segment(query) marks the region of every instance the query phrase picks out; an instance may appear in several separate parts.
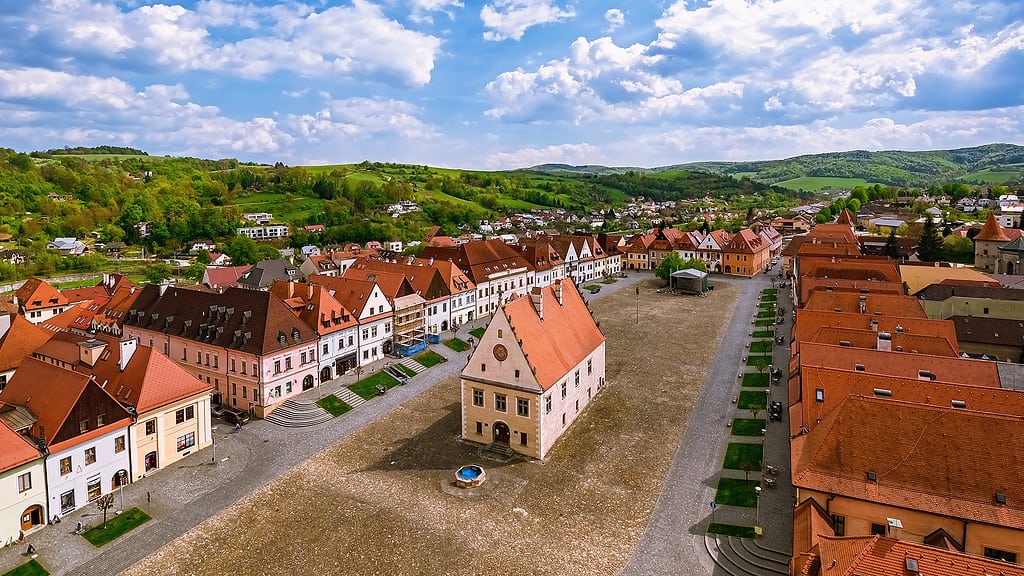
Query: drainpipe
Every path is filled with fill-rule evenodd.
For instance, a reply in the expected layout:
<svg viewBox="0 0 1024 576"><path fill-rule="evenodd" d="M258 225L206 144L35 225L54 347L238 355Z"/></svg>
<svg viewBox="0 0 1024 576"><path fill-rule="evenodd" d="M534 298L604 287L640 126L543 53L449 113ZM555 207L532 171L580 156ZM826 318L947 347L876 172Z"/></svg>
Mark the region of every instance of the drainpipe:
<svg viewBox="0 0 1024 576"><path fill-rule="evenodd" d="M835 499L835 494L830 493L827 498L825 506L826 512L830 514L831 516L830 509L830 502Z"/></svg>
<svg viewBox="0 0 1024 576"><path fill-rule="evenodd" d="M962 539L961 543L962 547L962 550L966 553L967 548L966 543L967 545L966 537L967 539L967 530L969 522L967 519L962 519L963 524Z"/></svg>

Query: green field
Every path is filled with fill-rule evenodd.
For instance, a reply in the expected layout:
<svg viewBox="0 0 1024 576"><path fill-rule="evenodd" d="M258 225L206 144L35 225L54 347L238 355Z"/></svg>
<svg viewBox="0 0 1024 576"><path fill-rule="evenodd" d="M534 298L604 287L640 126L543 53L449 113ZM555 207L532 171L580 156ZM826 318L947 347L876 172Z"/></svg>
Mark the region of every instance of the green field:
<svg viewBox="0 0 1024 576"><path fill-rule="evenodd" d="M47 576L49 573L37 560L33 559L28 562L17 567L3 574L2 576Z"/></svg>
<svg viewBox="0 0 1024 576"><path fill-rule="evenodd" d="M820 177L808 177L797 178L776 183L775 185L795 190L817 191L826 190L847 189L859 186L869 186L873 184L864 179L860 178Z"/></svg>
<svg viewBox="0 0 1024 576"><path fill-rule="evenodd" d="M981 182L989 184L1004 184L1018 181L1022 175L1022 171L1001 171L983 170L976 172L966 174L959 179L965 182Z"/></svg>

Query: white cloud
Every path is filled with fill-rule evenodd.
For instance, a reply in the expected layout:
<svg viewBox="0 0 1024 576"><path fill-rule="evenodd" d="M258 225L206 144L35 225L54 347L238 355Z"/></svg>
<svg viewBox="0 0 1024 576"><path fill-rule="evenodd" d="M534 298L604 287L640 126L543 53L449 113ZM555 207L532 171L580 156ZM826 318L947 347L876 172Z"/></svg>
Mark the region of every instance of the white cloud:
<svg viewBox="0 0 1024 576"><path fill-rule="evenodd" d="M410 18L415 22L428 23L432 23L432 13L441 11L446 14L450 19L454 19L455 9L464 7L462 0L407 0L411 10Z"/></svg>
<svg viewBox="0 0 1024 576"><path fill-rule="evenodd" d="M561 8L553 4L551 0L494 0L492 4L487 4L482 8L480 16L486 30L483 36L485 40L498 41L509 39L520 40L527 29L537 25L554 22L575 17L575 11L570 8Z"/></svg>
<svg viewBox="0 0 1024 576"><path fill-rule="evenodd" d="M489 155L483 161L485 168L495 170L522 168L548 163L583 164L601 164L607 160L599 147L586 143L552 145L544 147L528 147L510 152L500 152Z"/></svg>
<svg viewBox="0 0 1024 576"><path fill-rule="evenodd" d="M615 7L605 12L604 17L608 25L607 31L611 32L621 27L625 21L625 16L623 12Z"/></svg>
<svg viewBox="0 0 1024 576"><path fill-rule="evenodd" d="M348 138L364 140L374 136L395 136L406 139L432 139L437 133L436 129L420 120L416 115L420 112L412 105L404 101L361 98L348 98L329 101L327 105L316 113L291 116L285 122L297 137L309 142L318 142L329 141L340 136Z"/></svg>

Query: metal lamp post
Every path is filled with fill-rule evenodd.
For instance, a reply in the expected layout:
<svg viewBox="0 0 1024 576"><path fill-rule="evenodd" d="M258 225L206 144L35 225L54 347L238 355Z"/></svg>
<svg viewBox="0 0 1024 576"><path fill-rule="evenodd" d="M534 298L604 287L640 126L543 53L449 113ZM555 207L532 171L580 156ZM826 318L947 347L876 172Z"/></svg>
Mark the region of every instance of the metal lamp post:
<svg viewBox="0 0 1024 576"><path fill-rule="evenodd" d="M759 511L759 502L762 489L760 486L755 486L756 503L755 514L755 532L760 532Z"/></svg>

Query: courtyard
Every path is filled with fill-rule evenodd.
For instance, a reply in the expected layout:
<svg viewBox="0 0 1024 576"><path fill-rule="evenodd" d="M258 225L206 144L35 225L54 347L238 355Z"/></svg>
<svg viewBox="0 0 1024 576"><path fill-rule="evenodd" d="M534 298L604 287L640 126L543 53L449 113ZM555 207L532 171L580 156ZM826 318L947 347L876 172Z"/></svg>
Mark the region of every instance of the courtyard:
<svg viewBox="0 0 1024 576"><path fill-rule="evenodd" d="M623 567L646 528L663 481L739 293L738 284L720 282L706 297L674 296L654 291L663 283L647 276L640 281L639 308L633 287L595 297L590 305L607 338L607 387L543 462L514 458L506 462L485 458L478 446L459 441L458 377L448 378L283 475L196 527L124 573L129 575L237 573L258 574L314 573L329 574L615 574ZM485 467L488 480L481 488L463 492L451 488L454 470L468 463Z"/></svg>

